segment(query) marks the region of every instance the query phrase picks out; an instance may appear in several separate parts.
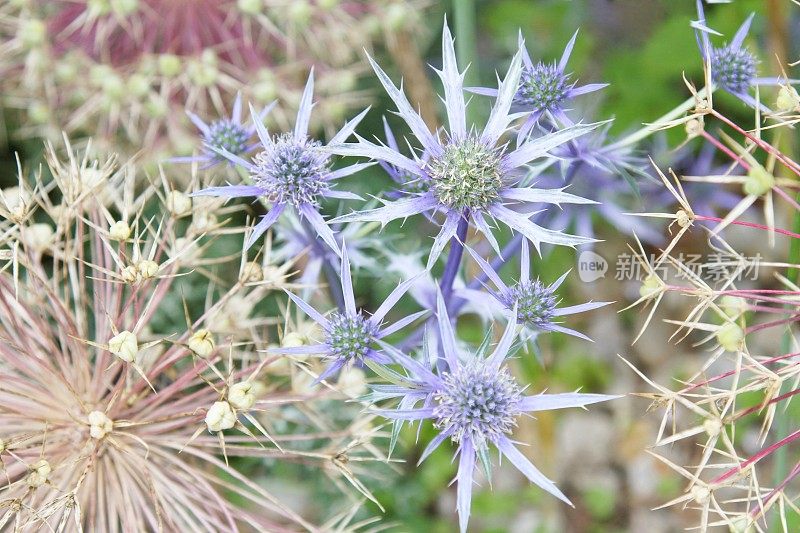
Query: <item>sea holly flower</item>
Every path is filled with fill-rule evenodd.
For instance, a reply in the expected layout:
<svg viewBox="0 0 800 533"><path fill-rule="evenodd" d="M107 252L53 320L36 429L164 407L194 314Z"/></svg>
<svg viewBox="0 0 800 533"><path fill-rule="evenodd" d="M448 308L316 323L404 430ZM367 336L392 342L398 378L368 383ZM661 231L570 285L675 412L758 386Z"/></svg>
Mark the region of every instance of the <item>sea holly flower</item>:
<svg viewBox="0 0 800 533"><path fill-rule="evenodd" d="M522 141L545 114L549 115L553 121L563 124L574 124L565 112L567 104L575 97L602 89L609 84L597 83L577 86L577 81L571 81L572 75L565 71L578 34L577 30L568 43L558 63L547 63L540 61L534 64L526 48L521 32L519 36L519 52L522 57L523 67L518 87L513 99L512 110L528 113L528 117L518 132L518 142ZM495 97L499 95L498 90L490 88L469 88L470 92Z"/></svg>
<svg viewBox="0 0 800 533"><path fill-rule="evenodd" d="M757 70L758 59L743 43L746 38L754 16L752 13L741 25L730 42L720 47L716 47L710 44L709 34L722 35L707 26L702 1L697 0L698 21L692 21L691 25L696 31L697 38L704 64L710 64L711 72L711 78L715 84L727 92L735 96L751 107L760 109L765 112L771 112L769 108L761 104L748 93L751 88L761 86L777 86L797 82L776 77L757 77Z"/></svg>
<svg viewBox="0 0 800 533"><path fill-rule="evenodd" d="M396 428L406 422L430 420L438 432L421 454L420 462L424 460L446 440L452 440L458 456L457 491L457 509L462 533L466 531L469 520L474 473L477 460L481 462L488 477L491 471L490 446L494 447L533 483L571 506L569 499L516 447L511 435L519 417L538 411L583 406L616 398L609 395L579 393L526 395L505 364L513 343L517 326L516 313L512 316L500 341L488 357L488 342L484 342L475 354L462 354L458 352L454 331L441 293L436 301L442 364L432 369L384 343L387 354L406 371L405 376L387 369L386 376L396 376L396 382L388 385L373 385L369 400L399 399L398 409L377 409L379 414L395 421ZM430 360L425 353L423 359Z"/></svg>
<svg viewBox="0 0 800 533"><path fill-rule="evenodd" d="M226 161L225 157L219 154L223 150L237 156L242 156L254 150L258 146L250 141L256 133L256 123L263 123L264 119L277 103L273 102L264 108L258 115L253 117L253 123L249 125L242 121L242 102L241 93L237 93L232 109L230 117L222 117L210 123L204 121L194 113L187 111L187 115L200 132L203 142L203 152L199 155L194 156L171 158L172 162L200 163L205 170Z"/></svg>
<svg viewBox="0 0 800 533"><path fill-rule="evenodd" d="M324 341L318 344L304 346L275 348L272 352L288 355L308 355L321 356L330 362L329 367L315 380L319 382L335 374L346 365L365 363L368 359L385 365L391 361L374 346L379 340L396 332L423 316L428 311L421 311L408 316L390 325L383 324L386 316L396 303L409 289L418 277L411 277L398 285L371 316L356 308L347 249L343 246L342 251L340 276L344 298L344 309L338 310L324 316L303 299L290 292L286 291L291 300L324 330Z"/></svg>
<svg viewBox="0 0 800 533"><path fill-rule="evenodd" d="M557 322L557 318L603 307L612 302L591 302L565 307L559 307L560 300L556 292L570 272L561 275L553 284L546 285L538 279L532 280L529 273L530 266L529 247L527 242L523 241L520 252L520 278L517 283L510 285L506 284L492 266L468 246L467 250L487 277L496 286L496 291L490 291L494 297L502 306L504 314L512 318L516 311L516 320L523 328L525 340L535 339L539 333L555 331L564 333L587 340L592 340L582 333L561 325Z"/></svg>
<svg viewBox="0 0 800 533"><path fill-rule="evenodd" d="M465 75L457 67L453 39L445 23L442 40L443 52L443 69L437 72L443 83L448 122L448 127L443 139L427 126L403 93L370 57L371 63L380 81L421 146L422 151L409 157L388 146L376 144L356 135L357 143L330 143L328 150L336 154L366 157L387 163L429 184L427 192L411 194L407 185L403 190L404 196L381 207L338 217L333 221L378 221L385 224L392 220L422 213L431 214L441 212L445 214L445 220L430 252L428 266L432 266L452 236L465 236L469 222L485 235L494 248L499 249L487 218L501 221L512 229L520 232L538 248L542 242L571 246L586 243L588 239L541 227L530 220L531 212L541 208L541 204L559 204L564 203L587 204L592 202L557 189L548 190L517 186L523 174L520 170L533 160L547 156L551 150L595 128L597 124L579 124L533 139L527 139L513 150L503 138L511 123L520 115L510 113L522 71L521 53L516 53L505 79L500 83L497 99L482 131L467 127L463 80Z"/></svg>
<svg viewBox="0 0 800 533"><path fill-rule="evenodd" d="M228 198L241 197L252 197L261 198L272 204L268 213L262 217L247 240L246 248L252 246L274 223L287 207L295 210L300 217L308 222L320 238L339 255L339 246L331 230L318 210L322 198L361 199L357 194L333 189L335 180L352 174L370 165L370 163L360 163L334 170L331 164L330 153L325 151L321 142L309 138L308 129L313 102L314 75L311 71L301 100L294 131L271 136L251 106L251 114L260 142L260 151L248 162L224 147L208 145L211 150L246 170L250 175L251 185L232 185L211 187L197 191L194 195L220 196ZM333 145L338 145L348 138L366 113L364 111L346 124L329 142Z"/></svg>

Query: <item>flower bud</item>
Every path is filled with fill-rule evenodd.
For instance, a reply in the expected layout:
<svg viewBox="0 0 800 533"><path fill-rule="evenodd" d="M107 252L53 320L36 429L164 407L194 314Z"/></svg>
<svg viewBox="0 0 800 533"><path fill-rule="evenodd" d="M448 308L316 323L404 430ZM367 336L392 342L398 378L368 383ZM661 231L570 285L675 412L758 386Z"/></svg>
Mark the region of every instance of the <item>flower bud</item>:
<svg viewBox="0 0 800 533"><path fill-rule="evenodd" d="M792 86L787 84L788 85L782 85L779 90L776 102L776 107L778 111L786 112L791 111L797 111L800 107L800 95L798 95L798 91Z"/></svg>
<svg viewBox="0 0 800 533"><path fill-rule="evenodd" d="M258 282L263 280L264 274L263 270L260 264L256 262L247 262L244 266L241 273L240 279L245 282Z"/></svg>
<svg viewBox="0 0 800 533"><path fill-rule="evenodd" d="M29 467L29 472L27 480L29 487L34 488L39 487L47 482L52 469L48 461L44 459L40 459Z"/></svg>
<svg viewBox="0 0 800 533"><path fill-rule="evenodd" d="M28 227L25 236L25 243L37 252L43 252L52 244L54 237L54 230L48 223L35 223Z"/></svg>
<svg viewBox="0 0 800 533"><path fill-rule="evenodd" d="M182 70L181 60L178 56L171 54L161 54L158 59L158 68L161 74L166 77L174 77L180 74Z"/></svg>
<svg viewBox="0 0 800 533"><path fill-rule="evenodd" d="M662 290L662 282L656 275L650 274L645 279L639 289L640 297L648 299L657 296Z"/></svg>
<svg viewBox="0 0 800 533"><path fill-rule="evenodd" d="M713 419L708 419L703 422L703 427L706 433L711 437L715 437L719 435L722 430L723 426L721 420L715 418Z"/></svg>
<svg viewBox="0 0 800 533"><path fill-rule="evenodd" d="M116 241L123 242L129 239L132 231L130 227L126 221L121 220L115 222L110 226L109 231L109 235L111 239Z"/></svg>
<svg viewBox="0 0 800 533"><path fill-rule="evenodd" d="M135 334L129 331L123 331L112 337L108 342L108 350L125 362L129 363L134 362L138 353L138 341Z"/></svg>
<svg viewBox="0 0 800 533"><path fill-rule="evenodd" d="M359 368L350 366L342 370L337 381L337 388L346 396L353 398L363 395L367 391L366 382L366 376L363 370Z"/></svg>
<svg viewBox="0 0 800 533"><path fill-rule="evenodd" d="M93 439L100 440L113 430L113 422L104 412L98 411L91 411L88 416L88 421L90 428L90 434Z"/></svg>
<svg viewBox="0 0 800 533"><path fill-rule="evenodd" d="M690 488L690 494L692 497L698 504L703 505L709 501L711 493L709 489L704 486L696 485Z"/></svg>
<svg viewBox="0 0 800 533"><path fill-rule="evenodd" d="M769 191L775 185L775 179L773 175L761 166L756 164L757 165L752 165L745 178L743 189L745 193L749 195L760 196Z"/></svg>
<svg viewBox="0 0 800 533"><path fill-rule="evenodd" d="M166 207L169 212L176 217L182 217L191 213L192 209L192 199L182 192L174 190L169 192L166 199Z"/></svg>
<svg viewBox="0 0 800 533"><path fill-rule="evenodd" d="M157 263L151 260L142 260L137 263L136 269L141 279L144 280L149 279L155 277L158 273L159 267Z"/></svg>
<svg viewBox="0 0 800 533"><path fill-rule="evenodd" d="M685 130L687 135L690 139L699 136L702 132L704 128L704 122L701 116L698 118L693 118L687 121L685 125Z"/></svg>
<svg viewBox="0 0 800 533"><path fill-rule="evenodd" d="M215 348L215 342L212 333L206 329L201 329L194 333L189 339L187 344L190 350L198 356L204 359L209 357L213 352Z"/></svg>
<svg viewBox="0 0 800 533"><path fill-rule="evenodd" d="M721 347L728 351L735 352L740 349L744 338L744 332L738 325L732 322L728 322L720 327L716 334L717 341Z"/></svg>
<svg viewBox="0 0 800 533"><path fill-rule="evenodd" d="M139 280L139 274L136 266L132 265L128 265L123 268L120 275L123 281L130 284L134 283Z"/></svg>
<svg viewBox="0 0 800 533"><path fill-rule="evenodd" d="M280 345L285 348L290 347L297 347L306 345L306 340L300 333L296 332L290 332L285 334Z"/></svg>
<svg viewBox="0 0 800 533"><path fill-rule="evenodd" d="M260 13L262 8L262 0L237 0L237 6L240 11L249 15L255 15Z"/></svg>
<svg viewBox="0 0 800 533"><path fill-rule="evenodd" d="M746 311L747 301L746 299L738 296L730 295L724 295L720 300L720 307L726 315L732 318L737 318Z"/></svg>
<svg viewBox="0 0 800 533"><path fill-rule="evenodd" d="M235 425L237 418L235 411L229 403L225 401L217 401L209 409L205 418L205 422L209 431L214 432L220 432L231 428Z"/></svg>
<svg viewBox="0 0 800 533"><path fill-rule="evenodd" d="M252 408L256 401L255 391L252 383L248 381L242 381L231 386L228 392L228 401L235 409L246 410Z"/></svg>

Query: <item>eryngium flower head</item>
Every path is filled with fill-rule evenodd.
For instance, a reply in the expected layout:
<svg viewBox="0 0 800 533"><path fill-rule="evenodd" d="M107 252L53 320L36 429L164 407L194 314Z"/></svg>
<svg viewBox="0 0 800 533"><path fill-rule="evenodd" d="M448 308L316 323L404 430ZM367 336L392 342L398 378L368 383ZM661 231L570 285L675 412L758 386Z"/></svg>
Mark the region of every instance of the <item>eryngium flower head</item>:
<svg viewBox="0 0 800 533"><path fill-rule="evenodd" d="M421 151L409 157L390 147L373 143L359 136L356 143L331 142L327 150L342 155L355 155L381 161L418 178L428 184L427 190L416 195L405 189L400 199L381 207L338 217L335 221L377 221L383 223L421 213L431 214L439 212L445 213L445 220L431 250L427 266L432 266L450 239L458 233L466 233L467 224L472 223L497 249L497 244L486 217L498 220L524 235L538 248L541 242L573 246L590 241L585 238L543 228L530 221L528 211L543 204L592 203L584 199L558 190L544 190L520 185L522 169L535 159L547 157L551 150L594 129L596 124L579 124L533 139L528 137L513 150L503 138L516 116L511 110L522 71L522 51L516 54L506 76L497 90L498 95L489 118L481 131L467 125L463 80L465 74L458 69L452 36L445 23L442 37L443 69L437 72L443 83L449 130L443 135L431 131L401 91L371 58L372 66L383 86L396 105L399 113L421 145Z"/></svg>
<svg viewBox="0 0 800 533"><path fill-rule="evenodd" d="M399 284L372 315L368 316L364 310L358 310L356 306L351 276L351 269L347 249L343 246L340 275L344 302L344 308L333 312L326 317L315 309L303 299L288 291L287 293L293 302L325 331L323 342L309 346L276 348L272 352L289 355L310 355L321 356L329 362L329 367L316 379L317 383L335 374L342 368L354 364L361 364L368 360L383 363L390 362L376 345L381 339L398 331L426 313L421 311L403 318L391 325L385 325L384 320L397 301L409 290L419 276L414 276Z"/></svg>
<svg viewBox="0 0 800 533"><path fill-rule="evenodd" d="M520 252L520 280L514 284L506 284L494 268L471 248L466 248L485 275L496 286L496 291L491 291L495 299L502 305L504 314L515 320L524 327L524 337L535 338L539 333L557 331L587 340L591 340L582 333L563 326L557 321L558 317L589 311L609 304L611 302L591 302L565 307L558 307L560 300L555 293L567 277L569 272L565 273L549 286L539 280L530 278L530 256L528 243L523 240Z"/></svg>
<svg viewBox="0 0 800 533"><path fill-rule="evenodd" d="M263 124L257 112L251 107L252 118L260 141L259 151L250 162L223 148L208 145L212 150L248 172L253 185L233 185L205 188L193 194L201 196L240 197L257 197L271 203L272 207L256 226L247 241L246 248L252 246L274 223L287 207L292 208L298 216L310 223L317 235L338 254L339 246L332 232L318 211L320 201L323 197L347 199L361 199L355 194L333 190L333 181L352 174L369 165L357 164L335 170L331 169L330 154L322 150L322 144L310 138L308 130L313 105L314 75L312 69L304 91L293 132L271 136ZM349 137L365 113L363 112L346 124L332 139L330 143L339 143Z"/></svg>
<svg viewBox="0 0 800 533"><path fill-rule="evenodd" d="M528 117L518 132L518 143L528 136L536 124L544 115L563 124L574 124L566 113L568 103L575 97L602 89L608 85L597 83L577 86L577 82L571 80L572 75L565 70L576 40L577 30L568 43L558 63L533 62L527 50L520 32L518 48L522 56L523 66L517 90L514 96L512 110L527 113ZM496 97L500 93L495 89L478 87L468 89L473 93Z"/></svg>
<svg viewBox="0 0 800 533"><path fill-rule="evenodd" d="M457 445L455 452L459 457L457 480L457 506L461 531L465 532L468 524L476 459L480 460L486 471L490 471L489 446L493 446L532 482L568 504L568 498L519 451L510 437L518 418L525 413L572 407L581 407L615 398L607 395L573 393L526 396L505 364L515 338L517 324L516 317L512 316L500 341L489 356L487 340L475 354L459 354L454 331L443 299L440 292L437 298L437 311L440 353L431 359L429 352L423 354L422 361L439 361L433 370L388 345L384 345L387 355L404 369L407 375L388 385L373 385L370 400L399 399L398 409L377 409L379 414L395 421L395 436L404 422L431 420L438 433L421 454L420 463L449 438Z"/></svg>
<svg viewBox="0 0 800 533"><path fill-rule="evenodd" d="M709 34L721 35L706 25L704 10L702 0L697 0L698 21L692 21L691 25L695 30L698 43L704 63L709 62L712 80L726 91L732 94L751 107L758 107L765 112L770 112L769 108L758 102L748 93L750 89L757 86L769 86L784 85L788 83L796 83L796 80L789 80L773 77L763 78L757 77L757 60L754 54L744 45L754 14L750 15L739 28L730 43L720 47L715 47L710 44Z"/></svg>

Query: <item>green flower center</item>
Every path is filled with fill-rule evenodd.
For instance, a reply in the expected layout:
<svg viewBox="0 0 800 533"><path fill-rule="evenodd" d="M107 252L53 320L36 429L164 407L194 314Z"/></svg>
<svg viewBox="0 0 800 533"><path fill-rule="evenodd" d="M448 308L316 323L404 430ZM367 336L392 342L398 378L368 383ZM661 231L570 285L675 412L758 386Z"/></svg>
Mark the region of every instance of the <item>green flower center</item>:
<svg viewBox="0 0 800 533"><path fill-rule="evenodd" d="M431 187L439 202L452 209L482 209L499 199L499 191L503 185L500 153L474 138L468 138L462 141L454 142L446 146L441 156L429 159L426 169L431 178Z"/></svg>

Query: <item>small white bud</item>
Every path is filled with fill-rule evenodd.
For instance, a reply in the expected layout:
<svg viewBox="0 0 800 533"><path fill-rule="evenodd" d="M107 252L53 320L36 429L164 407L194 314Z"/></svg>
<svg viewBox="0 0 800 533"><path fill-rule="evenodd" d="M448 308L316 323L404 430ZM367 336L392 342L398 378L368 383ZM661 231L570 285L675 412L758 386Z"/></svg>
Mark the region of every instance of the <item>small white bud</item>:
<svg viewBox="0 0 800 533"><path fill-rule="evenodd" d="M139 274L137 268L133 265L128 265L122 269L121 274L121 279L127 283L135 283L139 278Z"/></svg>
<svg viewBox="0 0 800 533"><path fill-rule="evenodd" d="M256 401L255 391L253 385L250 381L242 381L231 386L228 392L228 401L235 409L246 410L252 408Z"/></svg>
<svg viewBox="0 0 800 533"><path fill-rule="evenodd" d="M662 290L662 282L656 275L650 274L645 279L639 289L640 297L648 299L657 296Z"/></svg>
<svg viewBox="0 0 800 533"><path fill-rule="evenodd" d="M25 234L25 243L37 252L43 252L52 244L54 237L54 230L48 223L35 223L28 227Z"/></svg>
<svg viewBox="0 0 800 533"><path fill-rule="evenodd" d="M8 188L2 190L2 194L3 206L12 219L21 219L27 210L28 195L17 186Z"/></svg>
<svg viewBox="0 0 800 533"><path fill-rule="evenodd" d="M209 357L213 352L215 348L215 342L212 333L206 329L201 329L194 333L189 339L187 344L190 350L198 356L205 359Z"/></svg>
<svg viewBox="0 0 800 533"><path fill-rule="evenodd" d="M113 430L113 422L104 412L98 411L91 411L88 416L88 423L90 427L90 434L93 439L100 440Z"/></svg>
<svg viewBox="0 0 800 533"><path fill-rule="evenodd" d="M263 280L273 285L279 285L286 281L286 274L282 272L278 267L272 265L268 265L263 268L262 276Z"/></svg>
<svg viewBox="0 0 800 533"><path fill-rule="evenodd" d="M345 395L351 398L354 398L363 395L367 390L365 372L359 368L351 366L342 370L337 381L337 388Z"/></svg>
<svg viewBox="0 0 800 533"><path fill-rule="evenodd" d="M27 481L29 487L34 488L39 487L47 482L52 469L48 461L44 459L41 459L30 466Z"/></svg>
<svg viewBox="0 0 800 533"><path fill-rule="evenodd" d="M777 96L776 105L777 110L783 112L796 111L800 109L800 95L798 95L798 91L792 86L787 84L788 85L781 85Z"/></svg>
<svg viewBox="0 0 800 533"><path fill-rule="evenodd" d="M247 262L244 266L242 270L241 276L241 280L245 282L259 282L263 280L264 276L264 272L260 264L256 262Z"/></svg>
<svg viewBox="0 0 800 533"><path fill-rule="evenodd" d="M711 493L709 489L705 486L695 485L690 490L690 494L692 497L698 504L703 505L709 501Z"/></svg>
<svg viewBox="0 0 800 533"><path fill-rule="evenodd" d="M747 195L761 196L770 190L775 184L775 177L763 167L759 165L753 165L748 172L743 183L743 190Z"/></svg>
<svg viewBox="0 0 800 533"><path fill-rule="evenodd" d="M149 279L154 277L158 274L159 267L157 263L151 260L143 260L136 264L136 269L141 279Z"/></svg>
<svg viewBox="0 0 800 533"><path fill-rule="evenodd" d="M306 345L306 340L300 333L296 332L289 332L282 338L281 346L285 348L290 347L297 347Z"/></svg>
<svg viewBox="0 0 800 533"><path fill-rule="evenodd" d="M112 337L108 342L108 350L125 362L129 363L134 362L138 353L138 341L135 334L129 331L123 331Z"/></svg>
<svg viewBox="0 0 800 533"><path fill-rule="evenodd" d="M685 228L691 225L692 219L690 215L686 211L681 209L676 212L676 222L681 228Z"/></svg>
<svg viewBox="0 0 800 533"><path fill-rule="evenodd" d="M718 436L722 430L723 426L722 421L718 419L708 419L703 422L703 427L707 434L712 437Z"/></svg>
<svg viewBox="0 0 800 533"><path fill-rule="evenodd" d="M110 226L109 230L109 234L110 238L116 241L123 242L129 239L132 231L130 227L126 221L121 220L115 222Z"/></svg>
<svg viewBox="0 0 800 533"><path fill-rule="evenodd" d="M242 12L250 15L254 15L260 13L262 6L262 0L237 0L237 6Z"/></svg>
<svg viewBox="0 0 800 533"><path fill-rule="evenodd" d="M180 191L173 190L167 195L166 202L167 210L173 215L178 218L185 216L191 213L192 209L192 198Z"/></svg>
<svg viewBox="0 0 800 533"><path fill-rule="evenodd" d="M194 212L191 225L190 226L191 230L198 233L202 233L211 230L217 223L217 218L213 213L203 210L204 211L199 210Z"/></svg>
<svg viewBox="0 0 800 533"><path fill-rule="evenodd" d="M720 306L725 314L732 318L737 318L746 311L747 305L747 300L741 297L732 295L724 295L720 300Z"/></svg>
<svg viewBox="0 0 800 533"><path fill-rule="evenodd" d="M727 322L719 328L716 334L717 343L727 351L736 352L741 348L745 336L743 330L735 323L731 322Z"/></svg>
<svg viewBox="0 0 800 533"><path fill-rule="evenodd" d="M704 129L704 122L701 116L700 118L693 118L687 121L685 125L685 130L687 135L690 139L701 135Z"/></svg>
<svg viewBox="0 0 800 533"><path fill-rule="evenodd" d="M209 409L204 420L210 432L217 432L229 429L235 425L237 418L235 411L229 403L225 401L217 401Z"/></svg>

